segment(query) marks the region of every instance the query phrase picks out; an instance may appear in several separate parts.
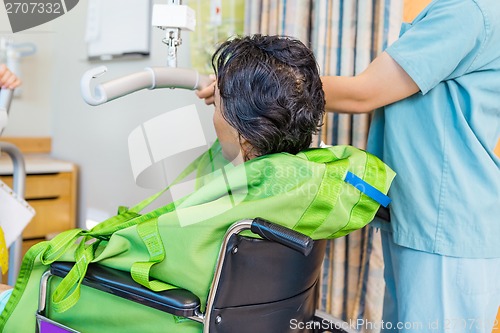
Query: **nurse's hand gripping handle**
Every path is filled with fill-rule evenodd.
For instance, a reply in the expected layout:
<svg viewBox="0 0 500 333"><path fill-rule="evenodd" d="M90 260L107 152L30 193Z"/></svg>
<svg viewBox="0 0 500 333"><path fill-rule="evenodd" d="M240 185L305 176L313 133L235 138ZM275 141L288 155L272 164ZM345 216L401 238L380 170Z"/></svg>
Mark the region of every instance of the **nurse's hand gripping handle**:
<svg viewBox="0 0 500 333"><path fill-rule="evenodd" d="M8 122L8 114L13 95L13 90L9 89L0 89L0 134L6 126Z"/></svg>
<svg viewBox="0 0 500 333"><path fill-rule="evenodd" d="M102 66L91 69L84 73L81 80L81 94L86 103L93 106L100 105L112 100L143 89L172 88L179 88L192 90L197 89L201 89L209 85L213 81L208 76L200 74L195 70L169 67L147 67L143 71L131 74L96 85L92 91L92 80L104 74L107 70L107 66Z"/></svg>
<svg viewBox="0 0 500 333"><path fill-rule="evenodd" d="M312 250L314 241L309 237L300 233L282 226L260 218L255 218L252 223L251 231L265 239L278 242L307 256Z"/></svg>

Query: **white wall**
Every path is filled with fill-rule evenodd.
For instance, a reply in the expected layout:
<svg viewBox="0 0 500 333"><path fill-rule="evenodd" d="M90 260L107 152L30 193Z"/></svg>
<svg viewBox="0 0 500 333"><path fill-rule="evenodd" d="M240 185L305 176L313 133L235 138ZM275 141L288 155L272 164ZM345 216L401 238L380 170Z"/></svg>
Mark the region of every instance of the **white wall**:
<svg viewBox="0 0 500 333"><path fill-rule="evenodd" d="M37 50L36 54L31 56L26 57L21 60L21 69L25 78L22 88L22 98L16 98L11 106L8 126L2 134L6 136L46 136L50 135L51 109L51 89L53 77L52 70L53 65L52 55L54 52L54 43L56 35L53 31L53 26L52 21L46 24L29 30L30 31L12 34L7 15L5 10L1 7L0 12L0 37L11 39L17 44L24 43L32 43L36 44Z"/></svg>
<svg viewBox="0 0 500 333"><path fill-rule="evenodd" d="M38 47L37 55L24 59L22 66L24 86L22 97L13 101L11 111L11 121L4 135L13 136L52 136L54 157L74 162L79 168L79 206L80 226L84 222L88 211L101 211L107 214L114 214L118 205L132 206L156 191L143 189L135 185L130 166L127 143L129 133L140 124L158 114L194 103L204 116L204 128L211 122L212 107L205 106L192 91L178 89L144 90L96 107L89 106L82 100L79 88L80 78L86 70L104 64L108 67L107 79L139 71L148 66L164 66L166 62L166 47L162 42L163 32L152 27L152 52L150 58L105 62L90 62L86 60L85 30L87 6L86 2L81 1L73 10L51 22L28 32L14 34L15 41L33 41ZM179 51L179 67L189 67L189 33L183 33L183 44ZM6 17L0 17L0 31L11 30L5 27ZM189 124L179 124L189 131Z"/></svg>

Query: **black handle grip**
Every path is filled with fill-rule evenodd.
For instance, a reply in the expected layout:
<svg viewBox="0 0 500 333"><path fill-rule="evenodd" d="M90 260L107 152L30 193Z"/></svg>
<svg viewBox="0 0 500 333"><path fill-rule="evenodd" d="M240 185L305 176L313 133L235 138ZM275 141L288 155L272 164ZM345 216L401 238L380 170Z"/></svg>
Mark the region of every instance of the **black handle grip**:
<svg viewBox="0 0 500 333"><path fill-rule="evenodd" d="M314 241L310 237L285 227L260 218L255 218L252 223L251 231L265 239L277 242L297 251L307 256L312 250Z"/></svg>
<svg viewBox="0 0 500 333"><path fill-rule="evenodd" d="M382 206L381 205L376 214L376 218L377 217L385 221L386 222L390 222L390 213L389 208L387 208Z"/></svg>

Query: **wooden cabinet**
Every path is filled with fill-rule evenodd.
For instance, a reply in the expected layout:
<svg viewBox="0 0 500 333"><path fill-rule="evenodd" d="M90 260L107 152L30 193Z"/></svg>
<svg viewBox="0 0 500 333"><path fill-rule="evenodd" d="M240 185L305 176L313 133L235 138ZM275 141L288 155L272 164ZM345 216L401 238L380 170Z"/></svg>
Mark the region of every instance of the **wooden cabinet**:
<svg viewBox="0 0 500 333"><path fill-rule="evenodd" d="M36 214L23 233L23 254L33 245L63 231L76 228L77 198L77 168L73 163L54 159L48 153L29 152L24 154L27 175L24 198L35 210ZM1 155L0 160L0 179L5 182L8 186L12 187L12 163L9 157Z"/></svg>
<svg viewBox="0 0 500 333"><path fill-rule="evenodd" d="M75 172L59 172L61 173L43 174L28 174L26 180L26 191L25 198L28 202L35 210L36 214L23 233L23 239L44 238L49 235L73 228L75 227L75 184L76 176ZM12 176L0 176L1 179L12 188Z"/></svg>

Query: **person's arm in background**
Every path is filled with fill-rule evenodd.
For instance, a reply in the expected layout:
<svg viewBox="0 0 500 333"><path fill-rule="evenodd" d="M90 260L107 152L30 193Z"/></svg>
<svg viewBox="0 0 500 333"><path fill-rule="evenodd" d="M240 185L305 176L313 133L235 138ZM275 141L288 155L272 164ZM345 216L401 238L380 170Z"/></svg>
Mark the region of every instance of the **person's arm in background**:
<svg viewBox="0 0 500 333"><path fill-rule="evenodd" d="M339 76L322 76L323 89L325 93L326 105L326 111L342 113L365 113L408 97L418 92L419 88L407 73L384 51L368 66L366 70L356 76L351 77Z"/></svg>
<svg viewBox="0 0 500 333"><path fill-rule="evenodd" d="M13 73L9 70L5 64L0 64L0 89L14 89L21 84L21 80ZM12 292L13 288L8 285L0 283L0 312L2 312Z"/></svg>
<svg viewBox="0 0 500 333"><path fill-rule="evenodd" d="M5 64L0 64L0 88L10 89L14 89L20 85L21 84L21 80L13 73L9 70Z"/></svg>

